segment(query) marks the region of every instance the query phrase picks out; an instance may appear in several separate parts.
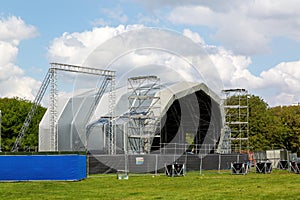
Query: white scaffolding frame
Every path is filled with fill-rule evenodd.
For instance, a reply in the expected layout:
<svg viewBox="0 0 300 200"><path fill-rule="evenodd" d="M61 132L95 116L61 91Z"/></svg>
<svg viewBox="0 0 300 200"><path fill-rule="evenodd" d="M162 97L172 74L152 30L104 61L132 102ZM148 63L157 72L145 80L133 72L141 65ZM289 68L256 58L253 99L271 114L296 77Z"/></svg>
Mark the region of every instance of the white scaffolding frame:
<svg viewBox="0 0 300 200"><path fill-rule="evenodd" d="M127 143L128 153L145 153L149 154L151 150L151 146L154 138L160 138L160 79L156 76L140 76L138 77L133 77L128 79L128 90L129 94L128 98L129 104L128 123L127 130Z"/></svg>
<svg viewBox="0 0 300 200"><path fill-rule="evenodd" d="M236 88L238 89L228 89L222 91L225 96L224 102L225 118L225 125L229 127L231 132L230 135L231 139L231 148L236 151L237 149L240 153L243 150L249 150L249 142L248 138L249 132L249 111L248 100L249 98L248 91L245 89Z"/></svg>

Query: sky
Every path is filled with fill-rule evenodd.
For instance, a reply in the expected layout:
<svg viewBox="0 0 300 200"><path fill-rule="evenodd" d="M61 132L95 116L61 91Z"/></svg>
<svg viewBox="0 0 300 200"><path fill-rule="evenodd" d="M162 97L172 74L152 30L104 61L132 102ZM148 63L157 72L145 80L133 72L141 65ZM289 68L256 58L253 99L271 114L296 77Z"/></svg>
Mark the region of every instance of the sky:
<svg viewBox="0 0 300 200"><path fill-rule="evenodd" d="M250 94L260 96L269 106L294 105L300 101L300 3L296 0L229 0L225 1L213 0L146 0L142 1L134 0L117 0L113 1L95 0L53 0L49 1L29 0L24 1L14 0L0 0L0 97L19 97L33 100L49 67L49 62L57 62L81 65L92 51L107 40L121 33L143 27L154 27L171 30L179 33L192 40L204 49L215 66L223 83L224 89L233 88L246 88Z"/></svg>

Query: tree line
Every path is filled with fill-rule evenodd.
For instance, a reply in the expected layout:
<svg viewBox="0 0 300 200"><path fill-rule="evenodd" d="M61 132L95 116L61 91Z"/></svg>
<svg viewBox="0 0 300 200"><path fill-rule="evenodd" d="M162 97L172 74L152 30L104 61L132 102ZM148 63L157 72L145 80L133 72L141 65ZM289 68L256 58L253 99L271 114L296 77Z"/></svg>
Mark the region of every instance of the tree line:
<svg viewBox="0 0 300 200"><path fill-rule="evenodd" d="M249 145L251 150L256 151L271 149L286 149L295 152L300 152L300 106L285 106L269 107L267 103L261 98L252 94L248 99L249 117ZM2 151L10 151L14 143L26 117L32 105L32 102L15 97L16 98L0 98L0 110L2 111L1 142L1 147ZM27 132L21 143L20 149L33 148L38 147L38 137L39 123L47 109L39 105L38 107Z"/></svg>
<svg viewBox="0 0 300 200"><path fill-rule="evenodd" d="M1 151L11 151L12 148L20 130L30 109L33 103L28 100L15 97L16 98L0 98L0 109L2 114L1 133ZM33 149L38 146L38 135L39 123L47 109L39 105L33 117L29 127L24 137L20 146L20 149L26 149L30 148Z"/></svg>
<svg viewBox="0 0 300 200"><path fill-rule="evenodd" d="M300 148L300 106L283 106L269 107L267 103L264 100L257 96L252 95L249 99L249 144L252 149L257 151L261 150L274 149L285 149L289 150L293 152L299 152Z"/></svg>

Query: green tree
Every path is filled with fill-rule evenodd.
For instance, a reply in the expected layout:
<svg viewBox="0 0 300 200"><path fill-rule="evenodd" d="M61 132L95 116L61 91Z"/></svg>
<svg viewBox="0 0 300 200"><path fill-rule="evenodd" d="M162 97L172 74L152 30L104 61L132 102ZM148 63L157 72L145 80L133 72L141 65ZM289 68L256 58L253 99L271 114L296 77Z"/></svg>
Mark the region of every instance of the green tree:
<svg viewBox="0 0 300 200"><path fill-rule="evenodd" d="M2 132L1 136L2 140L1 145L3 151L10 151L15 141L29 111L32 105L30 101L22 99L16 97L14 98L4 98L0 99L0 109L2 112ZM40 106L38 107L25 136L22 141L20 148L32 147L32 148L38 145L38 133L39 123L45 113L46 109Z"/></svg>
<svg viewBox="0 0 300 200"><path fill-rule="evenodd" d="M251 148L256 151L262 150L273 149L286 149L291 151L296 152L300 151L300 106L285 106L281 107L279 106L271 108L268 105L263 99L259 97L254 95L250 95L248 99L249 117L249 144ZM238 104L238 102L234 102L239 98L235 97L229 100L232 105ZM239 115L236 113L230 113L231 119ZM245 119L240 120L232 119L238 121L245 121ZM241 97L240 99L245 99L245 97ZM238 110L236 109L233 111L238 112Z"/></svg>
<svg viewBox="0 0 300 200"><path fill-rule="evenodd" d="M271 116L269 115L267 103L261 98L257 96L251 95L249 99L249 143L250 147L251 147L256 150L261 150L270 149L271 145L270 140L269 128L271 123Z"/></svg>
<svg viewBox="0 0 300 200"><path fill-rule="evenodd" d="M254 150L281 149L285 149L289 150L293 152L300 152L300 106L279 106L271 108L260 98L252 95L249 100L249 141Z"/></svg>
<svg viewBox="0 0 300 200"><path fill-rule="evenodd" d="M275 118L277 131L277 132L273 130L272 129L273 137L277 139L277 140L273 142L279 147L295 152L299 152L300 148L300 107L298 106L285 106L281 107L278 107L270 108L270 111L274 117Z"/></svg>

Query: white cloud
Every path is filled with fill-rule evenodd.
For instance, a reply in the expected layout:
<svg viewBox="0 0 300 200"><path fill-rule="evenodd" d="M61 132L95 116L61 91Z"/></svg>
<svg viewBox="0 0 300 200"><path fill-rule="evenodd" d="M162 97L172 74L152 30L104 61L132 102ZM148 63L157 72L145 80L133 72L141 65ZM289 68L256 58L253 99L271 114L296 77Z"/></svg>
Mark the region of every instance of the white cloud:
<svg viewBox="0 0 300 200"><path fill-rule="evenodd" d="M36 94L39 87L40 83L34 79L26 76L12 76L2 81L0 81L0 85L1 91L0 96L5 97L15 97L15 96L28 99L33 100Z"/></svg>
<svg viewBox="0 0 300 200"><path fill-rule="evenodd" d="M203 45L204 48L217 69L223 82L225 88L245 88L252 94L262 96L270 106L281 105L289 105L300 101L300 60L292 62L283 62L270 68L269 70L263 71L257 76L253 74L248 70L251 63L251 57L242 55L234 54L233 52L222 47L207 45ZM189 34L184 34L192 39L196 35L198 34L188 30Z"/></svg>
<svg viewBox="0 0 300 200"><path fill-rule="evenodd" d="M117 35L130 30L142 27L142 25L134 25L128 26L120 25L116 27L109 27L109 26L94 28L90 31L69 33L63 33L62 37L56 38L52 41L48 50L48 55L50 62L59 62L78 65L81 65L89 55L91 53L101 44L105 41Z"/></svg>
<svg viewBox="0 0 300 200"><path fill-rule="evenodd" d="M237 1L233 4L227 3L225 7L218 4L214 5L204 1L194 2L184 5L180 5L173 7L167 17L172 23L180 24L202 26L206 26L214 29L215 31L213 38L219 41L222 45L238 54L251 55L270 51L268 45L273 38L282 36L290 38L299 42L300 40L300 12L299 14L300 5L298 1L294 0L278 1L274 2L269 0L261 1L250 0L248 1Z"/></svg>
<svg viewBox="0 0 300 200"><path fill-rule="evenodd" d="M1 32L0 37L0 41L7 42L15 46L19 44L20 40L27 39L33 37L37 35L37 32L34 26L25 24L25 23L20 17L12 16L5 19L5 18L0 19L0 28Z"/></svg>
<svg viewBox="0 0 300 200"><path fill-rule="evenodd" d="M184 29L183 31L183 35L191 39L196 43L198 43L202 45L206 44L205 43L205 41L203 39L198 33L194 32L193 32L189 29Z"/></svg>
<svg viewBox="0 0 300 200"><path fill-rule="evenodd" d="M257 76L251 73L249 69L251 62L251 57L235 53L222 47L207 45L199 34L188 29L184 29L183 34L202 46L215 66L223 82L225 88L245 88L252 94L261 96L269 105L273 106L281 104L291 104L300 100L298 93L300 89L300 61L280 63ZM61 37L54 40L49 48L49 56L53 62L63 62L73 64L82 64L92 51L106 40L121 33L131 30L143 27L139 25L125 26L121 25L116 27L110 27L94 28L93 30L80 33L64 33ZM153 52L148 54L146 49L133 52L128 52L128 55L115 61L114 65L133 66L131 65L142 66L153 65L154 67L163 66L169 66L171 70L176 66L181 66L185 65L184 61L175 56L171 56L166 52L162 52L149 50ZM149 37L145 35L139 38L135 37L134 43L139 43L141 39ZM179 72L183 77L189 75L179 69L173 70ZM118 48L118 45L114 46L106 47L112 50ZM175 48L176 44L169 44L170 48ZM159 42L168 43L164 38Z"/></svg>
<svg viewBox="0 0 300 200"><path fill-rule="evenodd" d="M202 78L201 74L211 74L214 78L216 74L210 71L211 68L207 69L207 63L196 59L191 59L189 64L187 61L188 57L201 56L203 51L200 47L176 32L165 31L150 29L144 30L142 25L121 26L121 25L117 27L109 27L95 28L91 31L87 31L80 33L65 33L59 38L54 39L49 49L49 54L50 62L60 62L79 65L85 65L95 67L106 68L109 64L112 70L117 70L117 74L126 79L124 75L128 76L138 73L151 74L153 75L165 73L168 68L168 75L162 77L161 81L181 80L183 79L191 81L198 80ZM199 35L188 30L184 32L198 42L205 43ZM112 37L130 30L137 30L141 28L141 31L128 32L126 35L120 35L108 43L102 43ZM200 61L202 65L199 72L192 66L198 66ZM211 82L216 82L217 79L205 77ZM156 66L156 70L151 70L148 66ZM196 65L190 65L190 63L198 63ZM141 69L147 69L147 71L141 71ZM200 54L195 52L200 50Z"/></svg>
<svg viewBox="0 0 300 200"><path fill-rule="evenodd" d="M19 17L12 16L7 18L0 18L0 28L1 32L0 37L0 73L0 97L12 97L17 96L28 99L33 100L37 89L39 85L39 82L29 77L25 76L24 71L20 67L15 64L18 53L18 46L21 40L27 39L35 36L38 34L34 26L28 25Z"/></svg>
<svg viewBox="0 0 300 200"><path fill-rule="evenodd" d="M257 76L253 74L249 71L249 67L251 63L251 59L252 58L240 55L236 55L229 51L221 47L209 47L207 49L211 59L216 66L224 84L225 88L243 88L247 89L251 93L263 97L267 103L271 106L282 105L290 105L296 102L300 102L300 61L288 62L282 62L266 71L261 72L261 74Z"/></svg>
<svg viewBox="0 0 300 200"><path fill-rule="evenodd" d="M0 41L0 53L1 57L0 58L0 66L2 66L6 64L11 63L9 62L15 60L18 53L18 48L14 45L11 44L11 43L3 41Z"/></svg>
<svg viewBox="0 0 300 200"><path fill-rule="evenodd" d="M283 92L280 93L273 97L272 98L268 98L269 104L272 105L293 105L298 104L299 100L299 96L298 96L294 94Z"/></svg>
<svg viewBox="0 0 300 200"><path fill-rule="evenodd" d="M271 104L281 104L286 101L286 104L291 104L300 101L300 93L299 95L300 87L300 59L299 61L289 62L284 62L280 63L274 67L273 67L268 70L261 73L261 77L263 78L264 82L262 89L268 89L274 91L274 92L276 96L275 98L269 98L270 105Z"/></svg>

